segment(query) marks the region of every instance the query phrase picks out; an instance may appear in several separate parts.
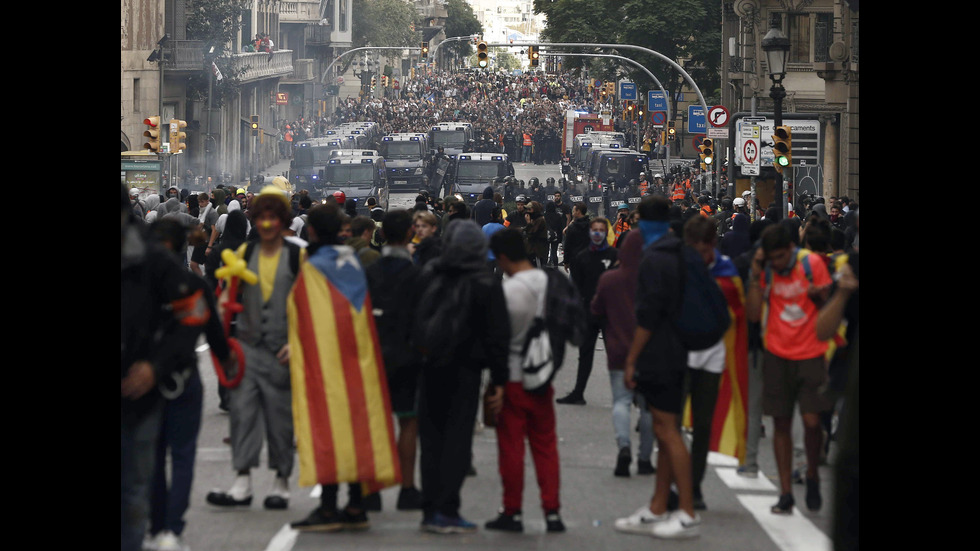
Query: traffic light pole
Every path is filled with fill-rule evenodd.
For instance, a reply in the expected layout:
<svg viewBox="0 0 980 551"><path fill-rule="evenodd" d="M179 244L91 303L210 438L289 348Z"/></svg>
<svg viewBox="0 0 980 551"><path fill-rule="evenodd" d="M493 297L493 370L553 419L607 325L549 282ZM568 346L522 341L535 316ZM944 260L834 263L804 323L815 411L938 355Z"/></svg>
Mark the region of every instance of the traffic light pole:
<svg viewBox="0 0 980 551"><path fill-rule="evenodd" d="M341 58L359 51L374 50L409 50L415 52L420 52L421 48L417 46L413 47L409 46L400 47L381 47L370 46L366 47L360 47L349 50L339 55L333 60L331 62L324 71L321 77L321 84L327 84L326 78L332 68Z"/></svg>
<svg viewBox="0 0 980 551"><path fill-rule="evenodd" d="M552 56L556 57L565 56L591 57L608 58L617 59L628 62L645 72L658 87L666 99L668 97L666 91L657 77L639 62L626 57L613 54L566 53L549 53L541 52L540 55L545 56ZM666 166L669 167L670 161L670 150L667 146ZM668 101L667 106L667 120L670 120L670 106ZM649 106L647 106L647 112L649 113Z"/></svg>
<svg viewBox="0 0 980 551"><path fill-rule="evenodd" d="M782 126L782 102L786 95L785 89L780 85L774 84L770 90L770 96L774 102L774 129ZM789 188L790 180L788 180L786 172L788 171L791 178L792 174L792 167L791 165L784 168L784 170L779 172L782 185L782 218L787 219L789 215Z"/></svg>

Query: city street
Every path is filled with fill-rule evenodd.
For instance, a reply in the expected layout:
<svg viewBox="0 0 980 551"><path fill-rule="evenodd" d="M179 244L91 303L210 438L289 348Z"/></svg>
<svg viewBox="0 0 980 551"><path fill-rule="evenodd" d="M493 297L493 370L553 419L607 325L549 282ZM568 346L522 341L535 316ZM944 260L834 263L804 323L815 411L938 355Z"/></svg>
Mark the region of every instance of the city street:
<svg viewBox="0 0 980 551"><path fill-rule="evenodd" d="M217 381L205 343L199 349L199 363L205 388L205 401L191 504L186 517L185 542L194 550L225 551L301 551L327 548L356 550L501 549L550 549L566 551L615 550L656 545L668 549L783 551L826 551L830 549L832 467L820 466L824 508L813 514L804 508L804 485L793 485L798 505L791 516L778 516L768 512L777 495L771 437L760 440L760 477L754 480L735 475L735 459L712 453L702 487L708 510L702 512L701 537L694 541L653 541L650 537L620 533L613 529L614 519L629 515L650 499L656 475L637 476L633 461L630 478L613 477L616 449L611 420L611 397L603 342L600 338L584 406L556 405L561 466L561 512L568 531L563 534L546 534L530 454L526 461L524 501L525 534L521 535L483 530L482 523L495 517L501 501L501 486L497 466L494 429L476 429L473 451L477 476L467 478L463 488L461 514L481 527L472 535L437 535L420 531L421 511L396 511L397 487L382 491L383 511L369 513L371 528L365 532L297 533L287 525L304 517L319 504L317 488L297 488L298 468L292 473L290 509L282 511L263 510L261 503L272 484L274 474L263 466L253 471L253 505L243 508L223 509L206 504L205 495L214 488L227 489L233 478L229 446L222 441L228 434L228 415L218 410ZM570 347L555 382L555 396L564 395L574 384L578 350ZM341 507L346 501L346 488L342 486L339 498ZM771 419L764 418L767 436L772 434ZM831 462L836 450L831 446ZM633 439L634 454L638 441Z"/></svg>

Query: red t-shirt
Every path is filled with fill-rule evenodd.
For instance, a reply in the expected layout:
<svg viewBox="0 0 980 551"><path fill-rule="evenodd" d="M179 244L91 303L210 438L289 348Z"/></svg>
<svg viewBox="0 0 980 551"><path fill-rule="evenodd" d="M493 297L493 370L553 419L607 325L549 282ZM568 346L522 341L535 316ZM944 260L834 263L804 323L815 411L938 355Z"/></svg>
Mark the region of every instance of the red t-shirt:
<svg viewBox="0 0 980 551"><path fill-rule="evenodd" d="M772 284L768 302L768 313L765 319L765 329L764 336L766 348L775 355L788 360L803 360L823 356L827 348L827 342L817 340L815 325L818 308L808 295L807 290L811 284L807 278L799 254L789 275L784 276L772 271ZM810 253L809 261L812 273L812 286L821 287L831 283L831 278L824 262L815 254ZM766 284L765 277L761 277L759 282L764 293Z"/></svg>

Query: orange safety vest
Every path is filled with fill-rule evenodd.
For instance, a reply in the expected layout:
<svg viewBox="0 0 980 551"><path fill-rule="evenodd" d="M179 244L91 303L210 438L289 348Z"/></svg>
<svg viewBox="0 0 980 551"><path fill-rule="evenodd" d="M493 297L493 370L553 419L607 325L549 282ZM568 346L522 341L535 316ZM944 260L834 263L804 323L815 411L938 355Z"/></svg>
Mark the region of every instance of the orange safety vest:
<svg viewBox="0 0 980 551"><path fill-rule="evenodd" d="M648 186L649 183L646 181L641 181L640 183L639 181L639 186L641 193L641 195L645 195L647 194Z"/></svg>
<svg viewBox="0 0 980 551"><path fill-rule="evenodd" d="M710 205L706 204L700 210L700 214L705 217L709 217L713 214L712 213Z"/></svg>
<svg viewBox="0 0 980 551"><path fill-rule="evenodd" d="M524 133L526 134L523 134L523 145L526 146L531 146L532 144L532 136L528 134Z"/></svg>
<svg viewBox="0 0 980 551"><path fill-rule="evenodd" d="M686 193L683 184L673 184L672 191L672 195L671 199L674 201L679 201L685 199Z"/></svg>

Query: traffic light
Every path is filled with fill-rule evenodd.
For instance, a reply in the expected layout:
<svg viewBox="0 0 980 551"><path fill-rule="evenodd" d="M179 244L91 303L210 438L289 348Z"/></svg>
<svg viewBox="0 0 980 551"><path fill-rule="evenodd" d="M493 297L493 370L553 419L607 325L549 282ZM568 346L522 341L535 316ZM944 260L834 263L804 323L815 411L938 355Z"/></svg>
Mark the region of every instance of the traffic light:
<svg viewBox="0 0 980 551"><path fill-rule="evenodd" d="M782 173L784 168L790 167L792 162L791 149L791 128L785 125L776 127L772 136L773 142L772 148L774 156L773 164L777 172Z"/></svg>
<svg viewBox="0 0 980 551"><path fill-rule="evenodd" d="M675 121L672 120L668 122L667 137L668 141L674 141L676 138Z"/></svg>
<svg viewBox="0 0 980 551"><path fill-rule="evenodd" d="M713 144L711 138L704 138L699 146L701 163L706 166L710 166L713 161Z"/></svg>
<svg viewBox="0 0 980 551"><path fill-rule="evenodd" d="M259 115L253 115L250 117L251 123L250 122L251 134L253 136L259 136Z"/></svg>
<svg viewBox="0 0 980 551"><path fill-rule="evenodd" d="M531 67L538 67L539 63L539 57L540 55L537 46L528 46L527 52Z"/></svg>
<svg viewBox="0 0 980 551"><path fill-rule="evenodd" d="M489 65L489 59L487 45L486 41L480 41L477 46L478 68L487 68Z"/></svg>
<svg viewBox="0 0 980 551"><path fill-rule="evenodd" d="M421 44L421 48L420 59L423 61L427 60L427 58L429 51L429 47L427 42L422 42Z"/></svg>
<svg viewBox="0 0 980 551"><path fill-rule="evenodd" d="M186 133L180 130L187 127L186 121L174 119L171 119L170 124L170 153L179 153L186 148L185 139L186 141Z"/></svg>
<svg viewBox="0 0 980 551"><path fill-rule="evenodd" d="M161 144L159 123L160 125L160 116L152 116L144 119L144 124L150 127L142 135L147 138L146 144L145 142L142 147L149 150L154 153L159 153Z"/></svg>
<svg viewBox="0 0 980 551"><path fill-rule="evenodd" d="M383 88L387 88L388 86L388 79L387 75L382 75L382 86Z"/></svg>
<svg viewBox="0 0 980 551"><path fill-rule="evenodd" d="M376 87L377 83L377 78L376 76L372 76L371 79L371 84L370 84L372 92Z"/></svg>

